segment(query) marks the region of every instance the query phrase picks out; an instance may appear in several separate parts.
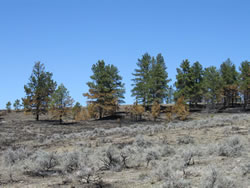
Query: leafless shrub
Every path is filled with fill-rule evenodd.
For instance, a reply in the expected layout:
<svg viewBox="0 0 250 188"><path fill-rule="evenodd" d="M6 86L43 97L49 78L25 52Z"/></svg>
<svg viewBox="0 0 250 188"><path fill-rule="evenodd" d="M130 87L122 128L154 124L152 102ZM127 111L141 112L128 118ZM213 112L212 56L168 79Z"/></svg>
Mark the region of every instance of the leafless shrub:
<svg viewBox="0 0 250 188"><path fill-rule="evenodd" d="M58 155L54 152L38 151L33 155L31 156L29 160L26 161L25 169L25 173L32 176L48 176L52 171L53 173L54 168L60 164L59 162Z"/></svg>
<svg viewBox="0 0 250 188"><path fill-rule="evenodd" d="M212 168L210 173L207 176L202 183L202 188L214 188L215 186L215 182L216 184L218 174L216 170L213 168Z"/></svg>
<svg viewBox="0 0 250 188"><path fill-rule="evenodd" d="M86 167L80 167L80 168L75 174L75 178L81 183L85 183L89 184L92 183L96 183L100 184L102 182L102 178L98 175L94 167L90 167L84 166Z"/></svg>
<svg viewBox="0 0 250 188"><path fill-rule="evenodd" d="M156 177L157 181L163 181L161 180L171 179L172 174L173 176L173 171L170 167L169 165L165 164L161 165L157 165L159 166L153 171L153 175Z"/></svg>
<svg viewBox="0 0 250 188"><path fill-rule="evenodd" d="M102 169L105 170L109 170L120 171L122 168L121 161L119 157L118 150L117 152L116 148L112 147L112 146L108 148L104 154L104 155L102 159L99 159L103 162L103 166Z"/></svg>
<svg viewBox="0 0 250 188"><path fill-rule="evenodd" d="M191 188L191 187L189 182L184 180L183 177L179 177L176 173L176 171L171 168L171 165L167 164L159 164L157 169L154 171L154 175L157 179L157 181L164 181L163 185L162 183L162 188Z"/></svg>
<svg viewBox="0 0 250 188"><path fill-rule="evenodd" d="M233 181L229 179L224 177L214 169L212 168L210 173L204 178L201 184L201 188L235 188L237 187Z"/></svg>
<svg viewBox="0 0 250 188"><path fill-rule="evenodd" d="M129 168L129 166L127 164L128 159L129 161L130 154L126 151L122 151L120 154L122 166L125 168Z"/></svg>
<svg viewBox="0 0 250 188"><path fill-rule="evenodd" d="M80 154L77 152L72 152L70 153L66 153L65 156L61 157L63 158L63 170L66 172L72 172L76 170L77 170L80 165Z"/></svg>
<svg viewBox="0 0 250 188"><path fill-rule="evenodd" d="M243 147L241 143L240 144L240 139L238 137L234 136L234 137L229 138L223 143L218 146L218 151L217 151L219 156L223 156L230 157L240 156L241 155L241 151Z"/></svg>
<svg viewBox="0 0 250 188"><path fill-rule="evenodd" d="M167 157L175 154L175 150L170 146L169 145L165 145L163 148L162 152L162 156L165 157Z"/></svg>
<svg viewBox="0 0 250 188"><path fill-rule="evenodd" d="M152 146L152 143L149 141L147 141L145 140L143 135L140 135L136 136L135 142L138 147L142 148L146 148Z"/></svg>
<svg viewBox="0 0 250 188"><path fill-rule="evenodd" d="M138 180L142 181L149 178L149 175L146 173L141 173L138 178Z"/></svg>
<svg viewBox="0 0 250 188"><path fill-rule="evenodd" d="M243 176L244 176L250 173L250 163L248 164L247 164L241 167L242 168L242 172Z"/></svg>
<svg viewBox="0 0 250 188"><path fill-rule="evenodd" d="M180 137L177 139L177 143L180 144L193 144L194 142L193 138L191 136L185 135L184 137Z"/></svg>
<svg viewBox="0 0 250 188"><path fill-rule="evenodd" d="M194 159L195 153L193 151L189 150L188 151L184 151L182 154L182 156L184 163L185 168L187 166L193 165L194 163Z"/></svg>
<svg viewBox="0 0 250 188"><path fill-rule="evenodd" d="M147 168L148 166L150 162L150 161L154 160L158 160L159 158L159 154L155 151L149 151L146 156Z"/></svg>
<svg viewBox="0 0 250 188"><path fill-rule="evenodd" d="M7 166L11 166L15 164L16 162L26 159L30 154L31 156L31 151L25 148L20 148L16 150L10 149L7 150L5 154L4 152L4 161L6 165Z"/></svg>
<svg viewBox="0 0 250 188"><path fill-rule="evenodd" d="M43 152L40 152L38 157L36 161L39 165L39 167L43 170L47 171L50 170L59 165L59 162L57 154L54 152L47 152L41 151Z"/></svg>
<svg viewBox="0 0 250 188"><path fill-rule="evenodd" d="M165 181L165 182L162 186L162 188L191 188L190 182L187 182L189 181L182 179L184 178L178 178L174 177L170 179Z"/></svg>

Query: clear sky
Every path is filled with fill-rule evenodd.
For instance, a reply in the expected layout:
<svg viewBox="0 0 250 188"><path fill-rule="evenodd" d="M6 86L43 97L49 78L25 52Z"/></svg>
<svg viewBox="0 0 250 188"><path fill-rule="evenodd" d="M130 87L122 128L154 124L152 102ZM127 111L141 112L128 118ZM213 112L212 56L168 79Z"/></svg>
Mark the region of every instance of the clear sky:
<svg viewBox="0 0 250 188"><path fill-rule="evenodd" d="M44 63L47 71L53 72L53 78L58 84L63 83L69 90L72 97L84 105L87 99L81 95L88 90L86 84L90 79L92 64L96 63L101 58L108 64L113 64L118 67L126 87L126 103L133 103L130 92L131 86L132 73L136 67L137 60L146 52L155 56L159 53L163 53L168 69L169 77L173 80L175 79L176 69L184 59L189 59L192 63L197 60L205 67L213 65L218 67L225 60L229 57L238 67L243 60L250 60L250 0L245 0L0 0L0 80L1 84L0 95L0 109L4 108L8 100L13 103L15 99L20 99L25 96L23 87L28 81L34 62L39 61Z"/></svg>

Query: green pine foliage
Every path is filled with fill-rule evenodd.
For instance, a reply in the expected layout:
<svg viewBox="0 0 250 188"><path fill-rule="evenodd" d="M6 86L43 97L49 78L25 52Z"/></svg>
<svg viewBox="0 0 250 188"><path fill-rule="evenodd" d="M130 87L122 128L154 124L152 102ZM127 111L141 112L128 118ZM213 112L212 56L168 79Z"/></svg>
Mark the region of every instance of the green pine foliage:
<svg viewBox="0 0 250 188"><path fill-rule="evenodd" d="M168 74L166 70L167 69L163 56L159 53L156 58L152 57L147 53L145 53L140 60L139 58L137 64L138 69L135 69L135 73L133 73L134 79L131 80L135 83L133 83L132 96L134 96L138 102L138 103L143 105L144 106L152 105L155 100L159 103L163 103L165 99L166 100L168 92L168 84L170 80L168 78Z"/></svg>
<svg viewBox="0 0 250 188"><path fill-rule="evenodd" d="M76 102L72 109L73 118L76 119L76 116L81 112L81 108L82 108L80 103L78 102Z"/></svg>
<svg viewBox="0 0 250 188"><path fill-rule="evenodd" d="M7 112L11 112L11 105L12 105L10 101L9 100L6 104L6 108Z"/></svg>
<svg viewBox="0 0 250 188"><path fill-rule="evenodd" d="M250 103L250 63L249 61L246 61L242 62L240 67L239 70L240 68L239 83L240 87L240 91L243 95L244 103L244 108L246 107L247 103Z"/></svg>
<svg viewBox="0 0 250 188"><path fill-rule="evenodd" d="M238 79L239 74L238 73L235 66L229 58L224 62L222 63L220 67L220 71L223 82L223 92L224 106L229 106L229 105L233 106L239 96L239 92L238 87L239 86Z"/></svg>
<svg viewBox="0 0 250 188"><path fill-rule="evenodd" d="M32 71L32 75L30 76L28 84L24 86L25 94L26 92L26 97L22 99L25 110L32 111L36 116L36 120L39 120L39 116L42 114L46 113L48 110L48 105L50 101L51 96L55 90L56 86L56 81L55 83L52 79L53 74L45 71L45 65L39 62L36 62L34 66Z"/></svg>
<svg viewBox="0 0 250 188"><path fill-rule="evenodd" d="M141 59L138 59L137 66L138 68L135 69L135 73L132 74L135 78L131 80L135 83L131 85L134 87L133 88L131 92L132 92L132 96L135 97L137 102L144 105L145 106L150 104L150 73L152 65L152 60L151 56L147 53L145 53L142 57Z"/></svg>
<svg viewBox="0 0 250 188"><path fill-rule="evenodd" d="M99 118L102 118L105 114L110 115L114 113L117 109L119 104L123 103L124 95L125 92L124 85L122 82L122 78L119 74L119 72L117 68L113 65L106 65L104 61L102 59L92 66L93 75L90 77L92 81L87 83L90 92L82 94L85 96L89 99L88 103L94 105L94 109L98 109L97 110L99 114Z"/></svg>
<svg viewBox="0 0 250 188"><path fill-rule="evenodd" d="M192 87L190 95L190 101L196 105L198 104L196 103L202 102L203 88L202 89L203 75L204 73L202 65L198 62L196 62L192 65L191 69L192 81Z"/></svg>
<svg viewBox="0 0 250 188"><path fill-rule="evenodd" d="M221 98L222 88L222 84L223 82L219 72L214 66L209 66L211 67L205 68L204 72L203 83L202 81L203 93L203 97L205 100L207 104L212 104L213 107L217 101L218 102L219 102Z"/></svg>
<svg viewBox="0 0 250 188"><path fill-rule="evenodd" d="M177 100L179 98L184 97L185 102L186 101L189 101L191 104L191 99L193 83L192 74L192 70L190 64L190 62L186 59L181 63L180 68L177 68L177 72L175 85L176 89L175 96L175 100Z"/></svg>
<svg viewBox="0 0 250 188"><path fill-rule="evenodd" d="M13 106L16 111L20 110L21 106L20 101L19 99L15 100L14 104L13 105Z"/></svg>
<svg viewBox="0 0 250 188"><path fill-rule="evenodd" d="M150 74L150 104L151 104L156 101L160 104L161 102L162 104L167 97L168 91L168 88L169 90L168 84L170 81L170 79L168 79L168 74L166 70L167 69L163 56L160 54L158 54L156 58L156 63L153 58L152 61L152 68Z"/></svg>
<svg viewBox="0 0 250 188"><path fill-rule="evenodd" d="M61 83L52 95L50 103L50 109L54 117L58 118L60 122L60 125L62 122L62 118L68 114L71 109L73 102L74 102L69 93L69 92L66 87L62 84Z"/></svg>

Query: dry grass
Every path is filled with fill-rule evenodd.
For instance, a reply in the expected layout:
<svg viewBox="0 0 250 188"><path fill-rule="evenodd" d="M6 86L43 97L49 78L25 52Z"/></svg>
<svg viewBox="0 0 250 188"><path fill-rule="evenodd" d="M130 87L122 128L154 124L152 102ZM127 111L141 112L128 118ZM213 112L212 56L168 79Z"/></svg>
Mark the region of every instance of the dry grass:
<svg viewBox="0 0 250 188"><path fill-rule="evenodd" d="M195 187L199 188L206 187L237 187L248 188L250 176L249 160L250 154L250 139L248 135L250 128L250 114L191 114L190 121L158 122L119 123L115 120L91 121L81 121L77 123L60 124L54 121L48 121L46 116L41 117L42 121L38 122L34 121L32 116L14 112L9 114L2 114L0 121L0 187L101 187L133 187L137 188L144 187Z"/></svg>

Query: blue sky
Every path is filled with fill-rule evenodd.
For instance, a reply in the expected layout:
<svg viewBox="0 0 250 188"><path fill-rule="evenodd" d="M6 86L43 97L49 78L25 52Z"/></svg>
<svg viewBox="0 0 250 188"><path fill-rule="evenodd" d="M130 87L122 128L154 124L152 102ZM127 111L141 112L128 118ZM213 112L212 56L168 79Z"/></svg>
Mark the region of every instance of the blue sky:
<svg viewBox="0 0 250 188"><path fill-rule="evenodd" d="M1 82L0 99L0 109L4 108L8 100L12 102L25 96L23 87L28 81L34 62L39 61L44 63L47 71L53 72L53 77L58 84L63 83L69 90L72 97L84 105L87 99L81 95L88 90L86 84L90 79L92 65L102 58L108 64L113 64L118 67L126 87L126 102L131 104L134 100L130 96L132 73L136 67L137 59L147 52L155 56L159 53L163 53L168 69L169 77L173 80L175 79L176 69L184 59L189 59L192 63L197 60L205 67L213 65L218 67L225 60L229 57L238 67L243 60L250 60L250 1L246 0L145 0L21 0L0 0L0 78Z"/></svg>

